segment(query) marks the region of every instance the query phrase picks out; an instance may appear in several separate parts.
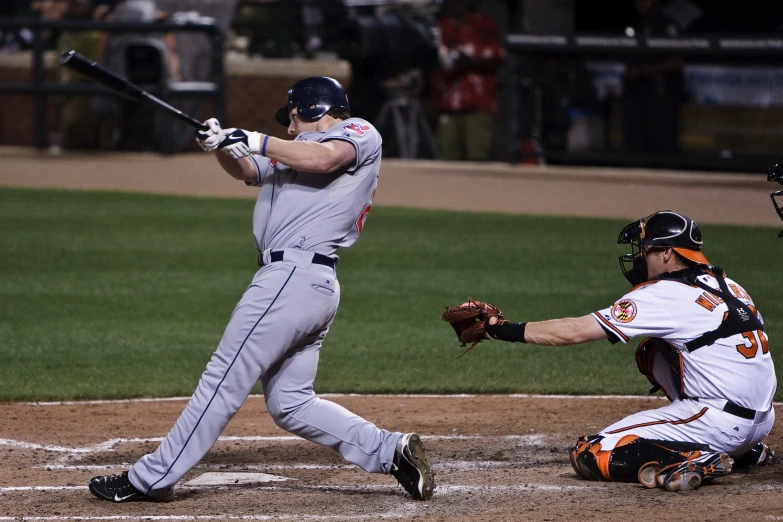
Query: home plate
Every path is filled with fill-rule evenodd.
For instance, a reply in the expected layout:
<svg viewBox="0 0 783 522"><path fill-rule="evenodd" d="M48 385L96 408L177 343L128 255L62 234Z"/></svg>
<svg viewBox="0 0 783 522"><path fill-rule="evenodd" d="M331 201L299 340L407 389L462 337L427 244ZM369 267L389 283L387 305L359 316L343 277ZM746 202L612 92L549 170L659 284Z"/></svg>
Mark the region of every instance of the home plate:
<svg viewBox="0 0 783 522"><path fill-rule="evenodd" d="M184 484L187 486L218 486L274 482L292 480L285 477L262 473L215 472L206 472Z"/></svg>

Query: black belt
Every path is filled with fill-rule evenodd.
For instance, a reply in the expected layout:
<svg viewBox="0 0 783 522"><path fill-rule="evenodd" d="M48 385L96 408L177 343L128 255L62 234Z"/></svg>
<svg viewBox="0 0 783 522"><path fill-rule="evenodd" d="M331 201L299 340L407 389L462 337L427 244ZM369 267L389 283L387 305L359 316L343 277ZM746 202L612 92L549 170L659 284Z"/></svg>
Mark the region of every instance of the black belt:
<svg viewBox="0 0 783 522"><path fill-rule="evenodd" d="M334 269L335 265L335 261L332 259L322 254L314 253L313 256L312 263L327 266ZM284 251L270 251L270 263L283 261L284 257ZM258 264L259 268L264 266L263 259L263 254L259 252L258 259Z"/></svg>
<svg viewBox="0 0 783 522"><path fill-rule="evenodd" d="M722 409L722 411L734 415L747 420L754 420L757 412L754 410L740 406L728 400ZM685 397L692 400L699 401L699 398L695 397Z"/></svg>

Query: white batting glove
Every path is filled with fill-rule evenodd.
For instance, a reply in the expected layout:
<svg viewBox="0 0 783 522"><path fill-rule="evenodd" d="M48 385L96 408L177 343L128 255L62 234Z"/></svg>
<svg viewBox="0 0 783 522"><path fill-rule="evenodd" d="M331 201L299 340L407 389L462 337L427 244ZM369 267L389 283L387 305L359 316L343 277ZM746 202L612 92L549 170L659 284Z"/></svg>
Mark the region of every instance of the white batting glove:
<svg viewBox="0 0 783 522"><path fill-rule="evenodd" d="M210 118L203 123L209 128L203 131L199 130L196 135L196 141L203 150L209 152L216 150L221 142L225 137L226 131L222 129L218 120L214 118Z"/></svg>
<svg viewBox="0 0 783 522"><path fill-rule="evenodd" d="M235 159L239 159L247 156L251 154L258 154L261 150L261 134L257 132L253 132L240 129L231 129L231 133L225 130L225 136L219 144L218 148Z"/></svg>

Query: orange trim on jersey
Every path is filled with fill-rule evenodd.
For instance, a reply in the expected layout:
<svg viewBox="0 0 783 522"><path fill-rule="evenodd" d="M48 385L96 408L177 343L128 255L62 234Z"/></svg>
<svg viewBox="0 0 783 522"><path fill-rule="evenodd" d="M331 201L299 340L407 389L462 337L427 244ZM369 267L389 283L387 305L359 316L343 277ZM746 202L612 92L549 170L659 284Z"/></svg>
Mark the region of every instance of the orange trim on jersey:
<svg viewBox="0 0 783 522"><path fill-rule="evenodd" d="M640 283L633 287L631 291L634 291L638 289L658 283L661 280L651 280L653 281L648 281Z"/></svg>
<svg viewBox="0 0 783 522"><path fill-rule="evenodd" d="M660 420L658 421L653 421L630 426L607 432L609 434L615 434L632 429L656 425L666 424L670 422L666 420Z"/></svg>
<svg viewBox="0 0 783 522"><path fill-rule="evenodd" d="M708 407L704 407L700 412L691 417L687 419L676 421L671 422L672 426L673 425L685 424L693 421L696 420L705 414L709 408Z"/></svg>
<svg viewBox="0 0 783 522"><path fill-rule="evenodd" d="M677 352L678 361L679 365L680 389L680 395L684 395L684 377L683 362L683 358L681 353Z"/></svg>
<svg viewBox="0 0 783 522"><path fill-rule="evenodd" d="M602 322L612 330L624 340L627 342L629 338L613 325L609 322L598 312L594 312L592 315L598 319Z"/></svg>
<svg viewBox="0 0 783 522"><path fill-rule="evenodd" d="M673 421L664 420L654 421L633 425L608 432L606 434L616 434L633 429L655 425L668 424L676 425L689 423L703 416L709 408L705 407L698 413L690 418ZM620 440L623 440L627 437L624 437Z"/></svg>

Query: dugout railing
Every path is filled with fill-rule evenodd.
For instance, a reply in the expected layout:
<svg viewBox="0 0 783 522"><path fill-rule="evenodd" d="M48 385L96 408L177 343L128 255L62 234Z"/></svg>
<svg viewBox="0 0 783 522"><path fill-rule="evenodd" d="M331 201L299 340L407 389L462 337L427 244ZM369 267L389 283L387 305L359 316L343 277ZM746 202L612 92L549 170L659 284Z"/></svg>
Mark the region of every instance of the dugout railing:
<svg viewBox="0 0 783 522"><path fill-rule="evenodd" d="M46 149L48 144L47 99L57 95L80 96L117 96L101 85L61 83L46 80L44 55L46 44L42 33L47 30L62 31L103 31L111 33L130 33L163 34L173 32L202 32L208 35L212 43L211 82L171 82L161 97L176 106L176 100L188 97L210 99L213 104L213 113L219 119L224 119L225 107L224 37L219 27L213 23L199 22L176 23L172 21L145 22L52 21L27 18L0 18L0 29L27 29L32 33L31 74L30 81L0 81L0 94L30 94L33 98L34 136L36 149Z"/></svg>
<svg viewBox="0 0 783 522"><path fill-rule="evenodd" d="M551 35L511 34L507 36L508 59L506 65L504 99L507 115L508 155L511 162L638 167L650 167L766 172L770 164L783 154L783 116L778 119L778 110L783 115L783 98L776 95L783 87L783 67L778 71L768 71L780 66L783 55L783 35L650 37L599 34ZM746 107L746 115L736 121L742 120L763 139L756 138L755 150L747 151L723 142L713 150L690 150L686 148L674 153L628 153L621 147L608 145L591 150L566 150L547 139L547 126L553 121L552 104L545 101L553 84L551 63L571 60L584 63L607 62L623 63L627 61L656 55L680 57L686 66L710 66L716 69L738 67L750 70L755 67L768 72L752 81L769 82L760 89L768 88L772 99L767 106ZM703 126L708 135L711 126L730 128L739 125L728 119L724 121L714 113L729 110L719 102L699 106L698 102L689 99L691 111L707 117ZM727 86L741 92L743 79L735 74L734 85ZM742 116L741 102L729 111ZM738 129L734 145L744 141ZM754 138L748 135L747 140L752 142ZM709 142L705 134L702 141Z"/></svg>

